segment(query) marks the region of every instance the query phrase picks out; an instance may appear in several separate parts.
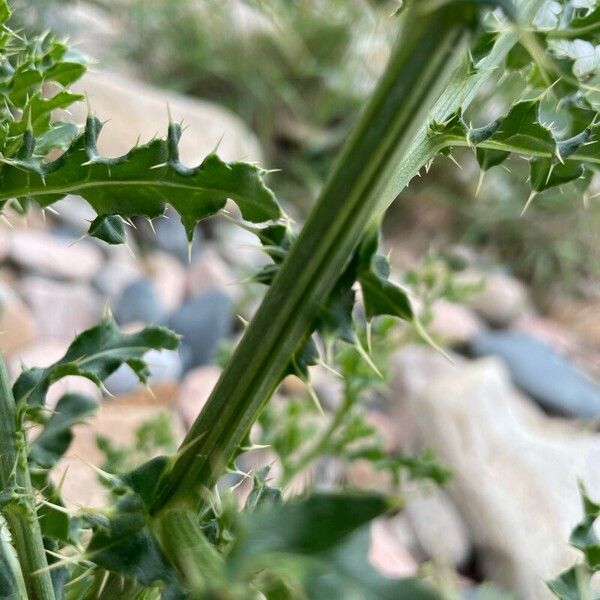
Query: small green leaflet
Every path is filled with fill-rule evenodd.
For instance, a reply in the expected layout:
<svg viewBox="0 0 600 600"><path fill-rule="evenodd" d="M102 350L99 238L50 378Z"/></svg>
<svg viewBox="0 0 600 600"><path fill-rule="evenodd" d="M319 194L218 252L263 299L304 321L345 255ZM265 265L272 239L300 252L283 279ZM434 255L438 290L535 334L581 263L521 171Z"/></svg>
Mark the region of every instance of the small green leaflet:
<svg viewBox="0 0 600 600"><path fill-rule="evenodd" d="M37 406L43 405L46 393L51 384L66 376L72 375L86 377L101 387L103 381L122 364L127 364L134 372L142 384L147 382L149 370L143 359L144 354L151 349L168 349L173 350L178 347L179 337L165 327L149 326L136 333L130 334L122 334L114 320L110 314L100 323L77 336L62 358L46 368L35 367L24 371L14 384L13 391L16 402Z"/></svg>
<svg viewBox="0 0 600 600"><path fill-rule="evenodd" d="M44 208L69 193L79 194L88 202L100 217L118 215L126 219L135 216L144 216L151 219L163 215L167 202L179 213L189 240L193 238L194 228L199 221L220 211L229 198L236 202L245 220L258 223L280 218L282 212L273 194L265 185L262 178L265 172L256 166L241 162L225 163L215 154L209 154L199 166L190 169L179 162L178 147L181 131L179 124L169 124L167 139L156 139L144 145L133 148L128 154L118 158L104 158L97 153L96 144L102 125L96 117L88 117L84 132L76 138L63 155L53 162L46 163L34 155L35 139L30 131L25 132L24 143L19 156L14 159L3 159L4 167L0 176L0 204L12 198L26 197L35 200Z"/></svg>
<svg viewBox="0 0 600 600"><path fill-rule="evenodd" d="M73 393L63 395L40 433L33 441L30 446L30 460L37 465L48 469L54 466L67 450L73 438L72 427L82 422L97 409L98 405L97 401L85 395Z"/></svg>
<svg viewBox="0 0 600 600"><path fill-rule="evenodd" d="M598 600L600 596L593 594L590 582L592 574L600 570L600 542L594 530L594 525L600 514L600 505L589 498L582 483L579 484L583 510L583 518L573 530L569 541L572 546L582 552L584 557L584 562L575 565L547 583L551 591L561 600Z"/></svg>

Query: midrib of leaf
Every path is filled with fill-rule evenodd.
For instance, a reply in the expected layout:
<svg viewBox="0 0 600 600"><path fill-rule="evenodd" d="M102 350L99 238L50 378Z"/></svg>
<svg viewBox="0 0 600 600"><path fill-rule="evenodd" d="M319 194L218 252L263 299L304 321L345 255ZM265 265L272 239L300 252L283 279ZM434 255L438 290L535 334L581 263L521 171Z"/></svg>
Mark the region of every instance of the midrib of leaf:
<svg viewBox="0 0 600 600"><path fill-rule="evenodd" d="M445 80L444 72L452 62L450 51L458 46L464 30L443 10L425 20L411 21L411 31L402 40L374 97L362 117L311 215L231 361L231 365L219 382L202 414L190 431L183 445L187 449L181 453L157 503L174 502L191 493L199 482L210 487L241 441L263 405L273 392L292 355L302 341L319 305L328 295L360 239L365 227L375 215L379 197L373 191L394 166L390 161L398 145L405 146L414 129L412 125L416 114L428 106Z"/></svg>
<svg viewBox="0 0 600 600"><path fill-rule="evenodd" d="M108 179L101 183L80 181L76 181L64 186L24 186L19 189L12 189L8 191L4 191L0 190L0 202L8 200L15 197L26 196L34 198L39 196L61 194L76 194L82 191L96 188L101 189L112 187L119 187L134 186L139 188L143 188L159 190L163 188L192 191L197 192L201 191L220 194L224 196L236 197L230 191L214 187L191 185L168 181L158 181L147 179L138 179L134 180L130 179Z"/></svg>

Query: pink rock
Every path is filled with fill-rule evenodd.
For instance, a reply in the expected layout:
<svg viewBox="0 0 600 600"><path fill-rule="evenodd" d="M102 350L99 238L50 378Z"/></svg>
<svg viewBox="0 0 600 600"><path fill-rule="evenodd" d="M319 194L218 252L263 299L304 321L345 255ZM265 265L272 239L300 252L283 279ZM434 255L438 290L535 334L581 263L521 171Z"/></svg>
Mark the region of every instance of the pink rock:
<svg viewBox="0 0 600 600"><path fill-rule="evenodd" d="M36 321L34 315L24 302L7 286L2 284L0 287L0 350L6 354L10 354L32 342L37 336L38 330Z"/></svg>
<svg viewBox="0 0 600 600"><path fill-rule="evenodd" d="M433 317L431 322L428 326L428 331L439 338L445 343L456 344L466 343L476 335L482 328L483 324L480 318L471 310L463 305L451 302L441 299L434 303L432 310Z"/></svg>
<svg viewBox="0 0 600 600"><path fill-rule="evenodd" d="M239 286L233 273L229 266L215 249L209 246L203 249L197 258L190 267L187 274L187 285L190 296L195 296L210 289L219 289L229 294L234 298L239 294Z"/></svg>
<svg viewBox="0 0 600 600"><path fill-rule="evenodd" d="M173 257L165 252L155 251L146 259L146 265L150 279L154 282L154 286L163 306L170 311L178 307L182 302L186 293L186 271L183 265Z"/></svg>
<svg viewBox="0 0 600 600"><path fill-rule="evenodd" d="M211 365L207 365L195 369L189 372L184 379L176 398L175 403L176 407L180 414L185 426L189 428L203 407L217 382L221 372L219 368Z"/></svg>
<svg viewBox="0 0 600 600"><path fill-rule="evenodd" d="M90 280L102 264L102 257L99 249L90 244L82 243L72 244L69 240L58 238L46 232L35 230L18 229L12 232L12 240L10 252L10 257L23 268L38 272L55 277L74 280Z"/></svg>
<svg viewBox="0 0 600 600"><path fill-rule="evenodd" d="M19 287L22 296L33 311L41 338L70 339L82 331L96 324L101 316L102 309L99 298L87 285L79 283L65 283L34 276L28 276L22 280Z"/></svg>
<svg viewBox="0 0 600 600"><path fill-rule="evenodd" d="M413 576L417 573L418 564L406 548L394 534L394 533L388 526L386 518L382 518L373 522L371 526L371 545L369 553L369 560L374 567L384 575L391 578L399 578Z"/></svg>

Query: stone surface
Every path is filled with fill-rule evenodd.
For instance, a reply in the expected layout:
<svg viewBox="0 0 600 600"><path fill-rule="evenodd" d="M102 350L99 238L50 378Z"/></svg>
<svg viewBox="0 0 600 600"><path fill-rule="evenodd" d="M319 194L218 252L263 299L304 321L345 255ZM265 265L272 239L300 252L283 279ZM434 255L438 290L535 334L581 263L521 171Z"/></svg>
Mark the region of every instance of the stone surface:
<svg viewBox="0 0 600 600"><path fill-rule="evenodd" d="M409 348L405 365L403 351L395 357L396 374L411 372L408 385L396 387L391 407L401 405L400 413L410 428L415 446L433 448L440 461L452 468L453 476L447 489L467 524L484 572L488 577L512 590L521 600L544 600L552 598L543 583L575 562L577 553L567 545L570 531L582 516L576 479L582 479L593 498L600 497L600 435L576 430L570 423L546 416L512 387L508 373L497 359L487 358L475 362L439 367L439 355L433 351L422 351L419 358L422 369L421 377L414 376L418 362L415 351ZM431 361L425 368L427 352Z"/></svg>
<svg viewBox="0 0 600 600"><path fill-rule="evenodd" d="M25 301L32 309L40 336L62 340L73 338L75 335L96 324L101 317L102 309L100 298L90 287L82 283L55 281L36 276L27 276L21 280L18 286L20 292Z"/></svg>
<svg viewBox="0 0 600 600"><path fill-rule="evenodd" d="M53 204L52 207L58 214L58 218L70 228L75 233L79 236L83 235L88 231L90 222L97 216L95 212L87 202L79 196L73 195L68 195Z"/></svg>
<svg viewBox="0 0 600 600"><path fill-rule="evenodd" d="M466 270L457 276L457 280L463 283L477 283L482 282L482 289L469 298L467 303L492 325L498 327L506 327L519 317L530 310L530 305L526 289L522 283L509 275L501 273L492 273L488 274L474 270Z"/></svg>
<svg viewBox="0 0 600 600"><path fill-rule="evenodd" d="M600 349L600 297L580 300L568 299L563 299L556 302L552 309L551 316L552 318L568 327L568 329L581 336L582 339L591 346Z"/></svg>
<svg viewBox="0 0 600 600"><path fill-rule="evenodd" d="M395 578L409 577L416 575L418 567L417 563L405 546L402 544L390 529L386 518L380 518L373 522L371 526L371 545L368 558L371 563L379 572L388 577Z"/></svg>
<svg viewBox="0 0 600 600"><path fill-rule="evenodd" d="M67 506L77 508L82 506L101 507L107 504L107 496L105 490L99 482L97 472L89 465L100 465L104 457L97 448L95 441L97 435L107 436L113 443L120 445L128 445L133 442L135 431L139 426L161 413L169 410L168 406L149 397L145 397L142 404L135 398L128 397L103 402L97 414L87 422L74 428L74 440L66 455L52 472L52 478L56 483L64 479L62 494ZM173 416L173 430L177 439L182 439L182 431L177 419Z"/></svg>
<svg viewBox="0 0 600 600"><path fill-rule="evenodd" d="M164 217L153 220L152 228L146 221L141 220L139 229L146 240L154 247L164 251L177 258L181 263L187 267L199 254L202 248L202 233L201 229L197 227L195 231L194 238L191 244L189 242L179 216L168 206Z"/></svg>
<svg viewBox="0 0 600 600"><path fill-rule="evenodd" d="M235 299L239 296L239 285L230 267L223 259L217 250L212 246L205 246L187 270L187 288L190 295L194 296L211 289L218 289L226 293Z"/></svg>
<svg viewBox="0 0 600 600"><path fill-rule="evenodd" d="M514 328L526 333L549 345L560 353L564 354L586 373L590 374L595 380L600 381L600 345L594 345L584 333L551 318L528 314L523 316L514 323ZM600 320L600 311L597 316Z"/></svg>
<svg viewBox="0 0 600 600"><path fill-rule="evenodd" d="M175 405L185 426L189 428L203 407L217 382L220 375L221 371L217 366L207 365L189 371L185 377L176 396Z"/></svg>
<svg viewBox="0 0 600 600"><path fill-rule="evenodd" d="M148 383L151 388L157 382L176 382L182 374L182 365L178 352L170 350L150 350L144 356L150 372ZM113 395L118 396L132 392L140 386L139 380L131 368L127 365L121 365L118 369L107 378L104 383L107 390Z"/></svg>
<svg viewBox="0 0 600 600"><path fill-rule="evenodd" d="M141 263L128 256L121 256L117 258L111 258L101 267L92 280L92 284L101 294L105 298L112 304L118 300L125 287L134 281L139 280L142 276Z"/></svg>
<svg viewBox="0 0 600 600"><path fill-rule="evenodd" d="M427 327L429 332L434 335L443 342L452 345L458 345L465 344L484 328L482 321L475 313L466 306L441 299L434 303L432 309L432 320Z"/></svg>
<svg viewBox="0 0 600 600"><path fill-rule="evenodd" d="M187 284L186 275L186 270L179 260L164 252L154 251L146 258L145 263L146 269L161 302L167 311L171 311L177 308L182 302L185 296Z"/></svg>
<svg viewBox="0 0 600 600"><path fill-rule="evenodd" d="M114 308L115 319L121 324L136 322L157 324L162 322L166 313L159 296L153 283L150 279L142 278L127 285L123 290Z"/></svg>
<svg viewBox="0 0 600 600"><path fill-rule="evenodd" d="M19 229L12 232L11 241L10 258L20 266L26 269L49 276L72 280L90 280L102 265L102 259L100 251L93 245L83 242L72 244L69 240L60 238L46 232L35 230Z"/></svg>
<svg viewBox="0 0 600 600"><path fill-rule="evenodd" d="M72 87L74 91L87 94L91 108L106 122L98 143L100 152L111 157L123 155L135 145L139 137L142 143L149 140L159 131L161 135L165 135L168 123L168 107L174 121L185 123L186 129L180 143L180 158L188 166L197 166L219 143L219 156L225 160L261 160L261 153L256 139L236 116L224 109L209 102L184 96L174 92L161 90L124 75L90 69L83 78ZM71 109L71 117L62 114L60 118L70 118L78 123L84 123L88 110L83 101Z"/></svg>
<svg viewBox="0 0 600 600"><path fill-rule="evenodd" d="M493 355L500 357L506 364L513 380L519 387L550 411L583 418L600 416L600 387L578 369L563 355L557 352L550 346L535 338L520 331L507 330L505 331L485 331L473 340L470 348L476 356Z"/></svg>
<svg viewBox="0 0 600 600"><path fill-rule="evenodd" d="M26 304L20 299L14 291L4 284L0 284L0 350L5 354L10 354L29 344L37 337L38 329L36 320L32 312Z"/></svg>
<svg viewBox="0 0 600 600"><path fill-rule="evenodd" d="M433 486L422 487L407 495L404 509L407 518L424 559L436 561L447 566L458 568L466 563L470 557L471 551L471 542L468 528L458 510L445 491L439 487Z"/></svg>
<svg viewBox="0 0 600 600"><path fill-rule="evenodd" d="M182 336L180 352L185 370L209 363L213 360L220 341L228 338L231 334L232 320L232 303L230 297L222 292L214 290L202 294L188 300L169 317L168 326Z"/></svg>

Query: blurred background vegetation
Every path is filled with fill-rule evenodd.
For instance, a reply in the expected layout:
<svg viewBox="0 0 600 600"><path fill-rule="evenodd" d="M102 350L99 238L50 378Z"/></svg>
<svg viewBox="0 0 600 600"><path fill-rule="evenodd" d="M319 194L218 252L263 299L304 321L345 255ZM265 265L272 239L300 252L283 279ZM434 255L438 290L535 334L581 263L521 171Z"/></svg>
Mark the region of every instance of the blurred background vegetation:
<svg viewBox="0 0 600 600"><path fill-rule="evenodd" d="M276 192L301 219L313 201L356 116L383 67L395 34L394 19L387 18L399 7L396 0L94 0L97 10L115 20L123 33L114 47L103 49L102 63L124 60L135 67L136 75L150 82L222 104L243 118L261 141L267 167L280 170L269 179ZM542 193L523 217L519 216L527 195L525 163L517 159L489 173L478 189L478 168L468 152L455 157L461 168L451 161L440 158L425 181L415 181L401 203L396 203L387 216L386 230L402 261L402 248L421 254L461 243L473 248L492 265L500 264L528 283L533 297L541 309L548 309L555 294L586 295L600 271L600 203L589 197L584 203L572 185ZM70 24L63 10L58 20L53 5L78 5L66 0L20 0L20 25L29 30L50 28L69 35ZM495 87L482 95L472 115L474 123L502 111ZM516 77L502 84L505 95L516 96L522 84Z"/></svg>

